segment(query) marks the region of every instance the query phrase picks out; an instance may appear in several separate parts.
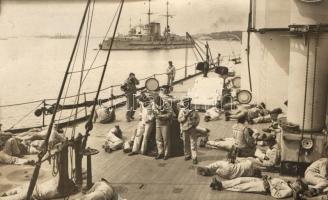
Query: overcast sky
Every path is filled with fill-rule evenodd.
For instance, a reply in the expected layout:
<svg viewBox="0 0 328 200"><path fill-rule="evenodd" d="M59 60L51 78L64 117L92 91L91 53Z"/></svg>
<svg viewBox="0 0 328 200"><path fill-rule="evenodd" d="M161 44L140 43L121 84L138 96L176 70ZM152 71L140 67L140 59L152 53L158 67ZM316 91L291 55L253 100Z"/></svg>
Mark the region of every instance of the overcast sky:
<svg viewBox="0 0 328 200"><path fill-rule="evenodd" d="M86 0L2 0L0 19L0 37L9 36L17 36L52 35L60 33L67 34L76 34L82 15L85 6ZM245 30L247 26L248 1L244 0L169 0L170 4L170 12L175 16L171 21L171 28L173 33L183 34L188 31L193 34L198 33L205 33L229 30ZM126 33L129 27L130 16L132 20L132 24L139 24L139 18L144 24L147 20L147 15L143 14L148 11L148 1L136 0L127 0L124 6L118 31L121 33ZM96 0L95 12L92 35L97 36L102 36L107 28L110 21L118 5L118 0ZM165 18L159 15L165 14L166 10L166 0L153 0L151 3L152 12L156 13L152 17L152 21L161 22L163 31L165 22Z"/></svg>

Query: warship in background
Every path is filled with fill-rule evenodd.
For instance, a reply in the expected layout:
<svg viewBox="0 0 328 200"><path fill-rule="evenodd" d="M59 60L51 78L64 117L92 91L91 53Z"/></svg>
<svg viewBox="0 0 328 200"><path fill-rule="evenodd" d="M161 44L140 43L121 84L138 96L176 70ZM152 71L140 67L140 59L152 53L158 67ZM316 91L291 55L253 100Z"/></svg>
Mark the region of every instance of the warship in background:
<svg viewBox="0 0 328 200"><path fill-rule="evenodd" d="M130 21L130 29L128 35L119 35L115 37L114 42L112 46L112 50L143 50L166 49L191 48L194 45L192 41L187 39L187 37L181 36L171 33L169 22L169 18L174 16L169 14L168 8L169 4L167 0L167 11L165 15L166 19L166 26L163 35L161 33L161 24L156 22L151 22L150 16L152 15L150 8L150 0L149 0L148 18L148 24L144 25L140 23L137 27L132 27ZM111 44L112 38L108 38L98 45L101 50L109 50Z"/></svg>

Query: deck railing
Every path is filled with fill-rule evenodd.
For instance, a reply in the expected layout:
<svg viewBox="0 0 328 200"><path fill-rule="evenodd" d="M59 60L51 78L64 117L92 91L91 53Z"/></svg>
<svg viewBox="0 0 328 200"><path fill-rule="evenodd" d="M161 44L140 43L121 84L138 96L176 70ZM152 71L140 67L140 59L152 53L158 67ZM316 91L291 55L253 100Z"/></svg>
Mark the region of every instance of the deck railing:
<svg viewBox="0 0 328 200"><path fill-rule="evenodd" d="M38 105L31 110L33 111L25 112L29 114L22 116L10 116L11 120L15 121L12 126L5 131L17 133L25 131L31 128L39 127L43 127L47 125L47 115L54 113L54 106L55 98L49 98L47 99L37 100L26 102L4 105L0 105L0 109L4 110L9 109L6 111L17 109L25 110L27 111L31 109L31 105L36 104ZM96 93L96 91L88 91L80 94L85 101L78 104L74 103L62 105L59 106L60 109L56 112L61 112L59 119L56 120L56 124L59 126L69 126L74 123L78 123L86 120L89 116L88 112L88 108L94 104L94 100L87 100L89 95ZM102 104L110 101L110 106L113 106L117 108L125 105L125 95L120 89L121 84L116 84L105 87L101 89L101 98L97 104ZM176 68L176 76L177 80L173 83L174 85L180 83L196 76L203 72L196 71L196 67L197 63L193 63L182 67ZM150 78L157 78L162 82L166 81L166 72L162 73L156 73L146 77L139 79L141 85L144 85L145 81ZM72 121L72 117L76 115L72 112L68 113L64 110L70 110L83 107L83 109L78 110L78 118L73 120ZM28 118L37 110L41 111L40 119L32 118ZM72 99L77 97L77 95L72 95L61 98L67 102ZM15 128L19 123L21 127L22 125L29 128ZM136 89L139 91L146 88L143 86ZM21 124L24 119L27 123L24 125ZM109 95L110 96L106 98L104 97ZM25 109L20 108L23 106ZM212 67L210 70L214 69Z"/></svg>

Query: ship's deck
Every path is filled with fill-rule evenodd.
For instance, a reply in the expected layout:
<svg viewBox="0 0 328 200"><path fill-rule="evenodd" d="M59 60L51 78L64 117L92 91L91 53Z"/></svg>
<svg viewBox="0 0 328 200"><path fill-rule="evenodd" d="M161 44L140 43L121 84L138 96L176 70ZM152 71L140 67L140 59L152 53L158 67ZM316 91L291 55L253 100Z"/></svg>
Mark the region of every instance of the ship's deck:
<svg viewBox="0 0 328 200"><path fill-rule="evenodd" d="M123 109L117 109L117 119L115 123L105 125L96 123L88 142L88 146L99 149L100 153L93 157L93 181L105 178L110 181L119 194L124 198L131 200L180 200L184 199L188 200L241 199L274 199L268 195L251 194L221 191L212 191L209 187L212 177L203 177L196 174L196 165L193 165L191 161L186 162L183 157L177 157L166 160L155 160L154 158L140 155L129 157L121 151L109 153L104 152L101 147L104 142L105 135L115 124L119 124L126 138L130 138L138 122L136 120L127 124L125 120L125 114ZM29 180L33 168L29 166L0 166L0 192L4 191ZM210 140L220 138L231 136L231 127L234 122L227 122L223 120L208 122L201 121L200 126L210 128ZM227 152L216 150L211 150L200 147L198 155L199 166L203 166L220 159L224 159ZM192 87L194 79L190 79L182 84L176 86L173 95L178 96L184 95L188 89ZM44 180L51 176L51 168L46 163L41 174L40 181ZM256 125L259 129L268 124ZM279 174L268 174L272 176L279 176ZM289 180L292 177L282 177ZM213 72L209 76L216 76Z"/></svg>

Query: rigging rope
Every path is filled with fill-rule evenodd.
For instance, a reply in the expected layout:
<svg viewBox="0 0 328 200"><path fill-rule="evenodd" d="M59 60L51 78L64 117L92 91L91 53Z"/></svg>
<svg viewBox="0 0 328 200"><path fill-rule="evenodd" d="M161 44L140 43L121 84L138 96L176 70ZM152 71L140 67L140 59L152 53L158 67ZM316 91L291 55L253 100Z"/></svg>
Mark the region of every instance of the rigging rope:
<svg viewBox="0 0 328 200"><path fill-rule="evenodd" d="M81 72L79 85L76 98L75 100L75 104L79 104L81 91L82 86L83 74L84 69L87 56L88 47L92 25L93 16L95 3L95 0L93 0L93 6L91 16L90 18L90 7L89 7L87 23L86 30L85 43L83 55L82 67ZM77 119L78 111L79 107L76 107L74 119L75 120ZM74 138L76 126L73 126L73 128L71 138ZM71 116L73 112L73 108L71 111ZM71 121L71 119L68 120Z"/></svg>
<svg viewBox="0 0 328 200"><path fill-rule="evenodd" d="M314 100L316 85L316 81L317 65L318 49L320 33L320 24L317 28L316 36L315 41L315 45L314 60L315 58L314 63L314 70L313 85L313 89L312 104L311 121L311 128L313 128L313 125L314 121L313 123L314 113L314 105L315 107L314 103L315 99ZM311 135L311 140L312 138L312 133Z"/></svg>
<svg viewBox="0 0 328 200"><path fill-rule="evenodd" d="M88 69L86 74L82 82L82 84L83 84L87 77L87 74L88 76L90 70L92 69L95 62L96 61L99 54L101 50L100 47L97 51L97 52L91 64L89 69ZM104 40L106 39L111 28L117 15L119 10L119 6L118 6L110 24L103 39ZM104 65L103 66L104 68Z"/></svg>
<svg viewBox="0 0 328 200"><path fill-rule="evenodd" d="M252 0L250 0L250 7L248 19L248 23L247 36L247 64L248 68L249 82L250 90L252 93L252 81L250 67L250 40L252 25L252 19L253 15L252 12L253 8L253 4Z"/></svg>
<svg viewBox="0 0 328 200"><path fill-rule="evenodd" d="M105 74L108 64L109 59L114 41L114 40L118 26L120 19L124 3L124 0L121 0L120 9L117 18L110 45L107 55L104 68L103 69L97 91L94 101L94 105L93 105L89 120L88 121L85 126L86 131L84 139L82 143L82 148L83 150L86 146L89 133L93 128L93 119L95 111L96 103L98 100L101 89Z"/></svg>
<svg viewBox="0 0 328 200"><path fill-rule="evenodd" d="M32 113L39 107L44 103L42 102L39 104L29 112L13 124L9 129L10 131L12 129L21 122Z"/></svg>
<svg viewBox="0 0 328 200"><path fill-rule="evenodd" d="M297 161L298 165L297 170L298 174L300 174L300 159L302 146L302 142L304 138L305 121L306 115L305 117L307 99L308 79L309 70L310 64L309 64L310 46L310 40L308 40L307 43L307 60L306 67L305 84L304 94L303 111L302 125L301 134L301 139L299 143L299 148ZM306 38L308 38L309 34L310 33L306 33Z"/></svg>
<svg viewBox="0 0 328 200"><path fill-rule="evenodd" d="M68 74L71 76L69 76L68 85L67 83L65 94L63 98L62 96L60 100L64 99L63 100L63 104L65 104L67 98L68 92L70 85L72 77L72 74ZM79 47L81 38L79 36L77 43L77 47L75 48L77 48L74 54L74 58L72 59L74 59L72 67L72 71L74 71L76 61L77 57L77 54L79 50ZM60 111L59 120L61 119L63 110Z"/></svg>

